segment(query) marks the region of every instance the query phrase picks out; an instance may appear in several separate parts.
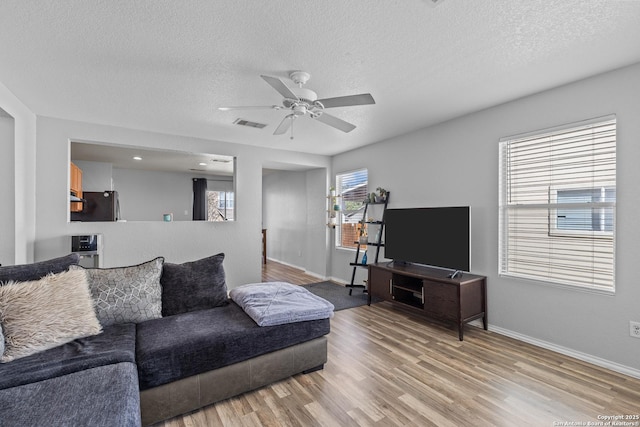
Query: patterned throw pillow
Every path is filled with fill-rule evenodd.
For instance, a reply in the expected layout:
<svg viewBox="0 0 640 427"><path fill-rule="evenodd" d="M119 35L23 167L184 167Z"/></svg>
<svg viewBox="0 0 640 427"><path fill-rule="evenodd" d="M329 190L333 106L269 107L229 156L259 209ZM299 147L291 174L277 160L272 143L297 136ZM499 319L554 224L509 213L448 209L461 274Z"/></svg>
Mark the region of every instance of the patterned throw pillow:
<svg viewBox="0 0 640 427"><path fill-rule="evenodd" d="M50 274L39 280L23 282L10 282L0 287L0 319L5 338L5 348L0 361L6 362L64 344L75 339L97 334L102 331L95 314L85 274L79 271L67 271L57 274Z"/></svg>
<svg viewBox="0 0 640 427"><path fill-rule="evenodd" d="M151 261L137 265L124 267L100 269L88 269L78 266L71 266L72 270L82 269L86 272L92 297L95 303L96 314L103 327L110 325L122 323L136 323L161 317L161 292L160 277L162 273L164 258L159 257Z"/></svg>

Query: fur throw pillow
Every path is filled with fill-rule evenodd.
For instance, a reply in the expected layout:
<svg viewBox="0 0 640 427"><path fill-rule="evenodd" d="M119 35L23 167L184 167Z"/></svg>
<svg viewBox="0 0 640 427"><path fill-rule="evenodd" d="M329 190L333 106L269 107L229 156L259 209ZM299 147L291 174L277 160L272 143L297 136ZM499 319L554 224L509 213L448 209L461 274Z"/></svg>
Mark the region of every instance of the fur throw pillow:
<svg viewBox="0 0 640 427"><path fill-rule="evenodd" d="M10 282L0 287L0 320L5 340L5 349L0 361L6 362L64 344L75 339L97 334L101 332L101 327L96 317L86 277L84 271L66 271L56 274L50 274L36 281L18 282Z"/></svg>

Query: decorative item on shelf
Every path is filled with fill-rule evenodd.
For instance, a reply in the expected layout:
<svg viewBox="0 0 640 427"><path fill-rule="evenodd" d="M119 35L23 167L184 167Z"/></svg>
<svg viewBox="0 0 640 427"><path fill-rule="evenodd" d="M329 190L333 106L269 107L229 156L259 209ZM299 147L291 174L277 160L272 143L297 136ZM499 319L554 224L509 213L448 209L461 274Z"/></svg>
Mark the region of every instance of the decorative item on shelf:
<svg viewBox="0 0 640 427"><path fill-rule="evenodd" d="M381 187L378 187L377 190L379 194L378 196L375 196L375 201L379 203L381 203L385 201L386 200L387 190Z"/></svg>
<svg viewBox="0 0 640 427"><path fill-rule="evenodd" d="M173 220L173 213L165 213L167 214L163 214L163 221L166 222L172 222Z"/></svg>
<svg viewBox="0 0 640 427"><path fill-rule="evenodd" d="M337 212L339 212L341 208L338 199L341 196L337 196L336 193L335 187L331 186L329 190L329 195L327 196L328 200L328 220L327 225L332 228L335 228L337 224Z"/></svg>
<svg viewBox="0 0 640 427"><path fill-rule="evenodd" d="M366 245L368 242L367 228L366 223L364 217L359 223L360 228L359 229L359 243L362 245Z"/></svg>
<svg viewBox="0 0 640 427"><path fill-rule="evenodd" d="M375 238L375 242L380 242L381 240L382 227L380 225L377 230Z"/></svg>
<svg viewBox="0 0 640 427"><path fill-rule="evenodd" d="M365 265L367 264L367 252L365 249L365 253L363 255L362 260L362 264Z"/></svg>
<svg viewBox="0 0 640 427"><path fill-rule="evenodd" d="M373 191L369 196L368 199L368 203L375 203L376 199L376 195Z"/></svg>

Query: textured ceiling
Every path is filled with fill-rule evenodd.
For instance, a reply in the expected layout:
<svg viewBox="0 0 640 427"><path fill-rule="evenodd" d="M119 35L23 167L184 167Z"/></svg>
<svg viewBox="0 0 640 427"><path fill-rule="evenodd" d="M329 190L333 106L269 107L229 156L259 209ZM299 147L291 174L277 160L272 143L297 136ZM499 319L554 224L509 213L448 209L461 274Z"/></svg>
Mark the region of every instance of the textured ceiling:
<svg viewBox="0 0 640 427"><path fill-rule="evenodd" d="M429 0L288 1L196 0L185 1L165 0L58 0L43 1L3 0L0 4L0 81L38 115L321 154L335 154L598 73L640 61L640 1L516 0L446 0L434 7ZM348 135L306 117L295 122L294 137L271 135L286 113L282 110L218 111L216 107L230 105L270 105L280 103L282 97L259 77L264 74L287 79L289 72L300 68L313 75L307 86L322 98L370 92L377 104L332 109L330 113L358 126ZM248 128L232 124L238 118L269 124L264 129Z"/></svg>

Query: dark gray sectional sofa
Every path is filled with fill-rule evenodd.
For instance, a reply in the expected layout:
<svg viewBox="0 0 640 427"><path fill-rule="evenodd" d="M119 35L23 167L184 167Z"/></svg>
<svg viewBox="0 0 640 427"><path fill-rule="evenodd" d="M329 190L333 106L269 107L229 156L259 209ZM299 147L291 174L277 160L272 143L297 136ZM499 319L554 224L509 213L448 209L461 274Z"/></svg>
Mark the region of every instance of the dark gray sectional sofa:
<svg viewBox="0 0 640 427"><path fill-rule="evenodd" d="M195 305L174 310L178 313L139 322L118 323L105 326L99 334L76 339L65 344L5 363L0 363L0 426L135 426L152 424L300 373L321 369L328 358L326 336L329 332L329 318L260 328L238 305L230 301L218 302L219 306L210 309ZM41 264L30 269L36 276L77 263L77 258L69 256L54 260L43 269ZM13 277L29 281L33 276L24 275L19 267L0 267L0 283ZM178 265L178 270L167 269L168 274L182 271Z"/></svg>

